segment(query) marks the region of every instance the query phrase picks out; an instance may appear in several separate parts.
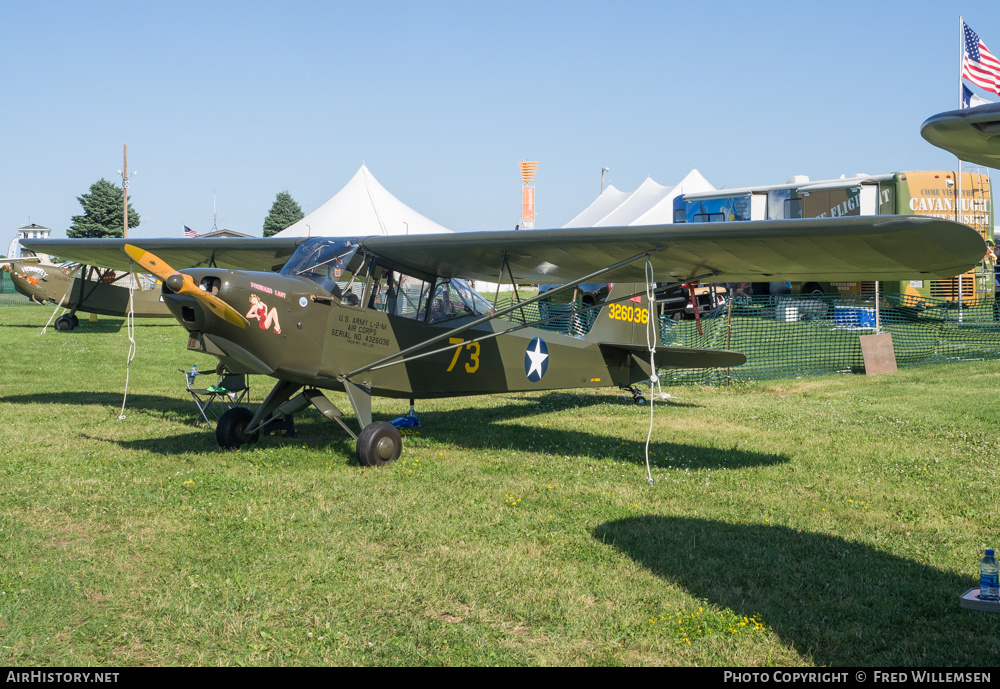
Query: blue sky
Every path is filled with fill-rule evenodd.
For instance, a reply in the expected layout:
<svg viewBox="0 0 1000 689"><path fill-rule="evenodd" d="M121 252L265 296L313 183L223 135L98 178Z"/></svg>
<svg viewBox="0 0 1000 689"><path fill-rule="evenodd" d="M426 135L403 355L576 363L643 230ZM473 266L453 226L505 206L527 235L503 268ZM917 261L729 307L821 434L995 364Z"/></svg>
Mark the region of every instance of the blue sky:
<svg viewBox="0 0 1000 689"><path fill-rule="evenodd" d="M695 166L717 187L783 183L792 173L823 179L847 174L954 168L955 159L919 138L920 122L936 112L957 108L960 13L996 54L1000 49L1000 6L977 3L970 7L938 2L817 3L809 2L510 2L485 4L464 2L42 2L5 2L0 10L2 37L0 171L0 248L28 221L50 227L61 237L80 208L77 198L101 177L117 182L125 142L135 176L129 194L143 221L131 236L181 236L182 225L209 232L215 193L219 226L257 235L277 192L287 189L308 214L346 184L363 162L390 192L421 213L454 230L512 229L520 216L519 160L540 160L536 183L537 227L560 227L598 196L601 167L610 167L609 183L632 191L647 177L672 185Z"/></svg>

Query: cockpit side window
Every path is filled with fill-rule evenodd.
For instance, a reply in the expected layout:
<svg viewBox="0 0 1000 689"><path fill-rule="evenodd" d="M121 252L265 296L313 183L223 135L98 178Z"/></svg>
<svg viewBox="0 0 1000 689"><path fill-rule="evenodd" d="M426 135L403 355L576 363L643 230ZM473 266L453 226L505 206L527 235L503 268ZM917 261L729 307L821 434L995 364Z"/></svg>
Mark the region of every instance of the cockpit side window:
<svg viewBox="0 0 1000 689"><path fill-rule="evenodd" d="M492 312L492 308L488 302L475 292L470 285L463 280L456 278L451 278L438 281L431 299L428 319L429 323L453 318L472 315L486 315Z"/></svg>
<svg viewBox="0 0 1000 689"><path fill-rule="evenodd" d="M368 307L391 315L417 320L424 320L426 316L426 307L430 284L424 280L382 267L375 266L374 278L369 300Z"/></svg>

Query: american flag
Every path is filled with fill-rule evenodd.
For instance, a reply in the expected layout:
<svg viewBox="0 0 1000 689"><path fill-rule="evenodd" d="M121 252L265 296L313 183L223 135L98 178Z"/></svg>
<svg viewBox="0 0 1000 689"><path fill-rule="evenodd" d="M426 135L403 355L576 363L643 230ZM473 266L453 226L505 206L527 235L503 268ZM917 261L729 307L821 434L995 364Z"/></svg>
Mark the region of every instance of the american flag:
<svg viewBox="0 0 1000 689"><path fill-rule="evenodd" d="M195 231L184 225L184 237L198 237L201 235Z"/></svg>
<svg viewBox="0 0 1000 689"><path fill-rule="evenodd" d="M972 83L987 91L1000 95L1000 62L986 47L981 41L978 35L963 22L965 45L962 68L962 76Z"/></svg>

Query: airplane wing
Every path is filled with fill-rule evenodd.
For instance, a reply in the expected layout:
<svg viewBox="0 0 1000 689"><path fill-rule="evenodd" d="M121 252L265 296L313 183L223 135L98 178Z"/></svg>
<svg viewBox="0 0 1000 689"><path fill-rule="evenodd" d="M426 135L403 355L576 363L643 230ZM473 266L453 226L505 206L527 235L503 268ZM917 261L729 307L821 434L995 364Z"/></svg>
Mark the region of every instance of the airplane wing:
<svg viewBox="0 0 1000 689"><path fill-rule="evenodd" d="M1000 167L1000 104L989 104L966 109L940 113L929 118L921 125L920 135L930 143L954 154L963 160L995 168Z"/></svg>
<svg viewBox="0 0 1000 689"><path fill-rule="evenodd" d="M415 274L506 282L509 276L499 274L505 259L516 281L523 284L566 282L588 275L648 251L657 282L700 278L706 282L792 280L931 279L951 277L980 263L987 252L985 242L974 228L950 221L920 216L857 216L841 218L518 231L457 233L404 236L373 236L360 240L364 249L392 267ZM128 242L156 255L174 268L206 266L251 270L278 270L305 237L252 239L132 239ZM129 259L122 251L125 240L115 239L22 240L25 246L86 264L123 270L129 269ZM638 260L600 276L601 281L644 281L645 260Z"/></svg>
<svg viewBox="0 0 1000 689"><path fill-rule="evenodd" d="M419 274L506 282L509 276L499 274L505 258L517 283L566 283L649 251L656 281L683 280L704 276L703 282L839 280L897 280L947 278L968 270L982 261L988 247L977 231L960 223L923 216L856 216L843 218L686 224L521 231L486 232L364 238L361 245L394 268ZM600 281L645 281L645 259L640 259L601 276Z"/></svg>
<svg viewBox="0 0 1000 689"><path fill-rule="evenodd" d="M192 238L154 239L134 238L127 241L155 254L176 269L211 266L247 270L274 271L281 268L305 237L273 238ZM89 265L126 271L130 269L130 258L121 251L127 240L119 239L21 239L22 246Z"/></svg>

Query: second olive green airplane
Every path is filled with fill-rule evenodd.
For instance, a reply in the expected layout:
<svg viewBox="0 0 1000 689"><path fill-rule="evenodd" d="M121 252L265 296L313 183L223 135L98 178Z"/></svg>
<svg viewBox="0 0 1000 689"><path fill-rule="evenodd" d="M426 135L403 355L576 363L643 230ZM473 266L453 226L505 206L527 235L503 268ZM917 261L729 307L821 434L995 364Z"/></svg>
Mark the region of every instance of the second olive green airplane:
<svg viewBox="0 0 1000 689"><path fill-rule="evenodd" d="M163 297L172 314L188 332L187 349L216 357L229 371L274 377L274 387L255 412L238 406L222 415L215 433L220 446L232 448L256 441L269 422L313 406L356 439L356 455L361 465L381 465L400 456L401 436L391 423L372 420L371 396L415 399L571 388L616 387L630 389L662 368L732 367L747 360L738 352L657 345L657 315L646 298L655 283L803 280L937 279L964 272L982 260L987 247L975 229L950 221L918 216L870 216L827 219L398 236L262 239L238 251L232 240L34 240L23 242L31 248L121 270L137 265L163 280ZM553 333L520 319L521 305L499 310L474 292L462 278L519 284L559 283L564 291L589 282L615 282L588 334L579 337ZM359 427L355 433L327 392L344 392ZM279 273L270 272L277 261L284 264Z"/></svg>
<svg viewBox="0 0 1000 689"><path fill-rule="evenodd" d="M171 315L162 298L159 280L148 274L133 274L126 270L97 269L73 263L54 264L30 260L13 260L2 267L9 272L15 289L35 302L59 304L69 310L54 321L55 329L63 331L73 330L79 323L76 311L113 316L124 316L130 311L140 317L167 317Z"/></svg>

